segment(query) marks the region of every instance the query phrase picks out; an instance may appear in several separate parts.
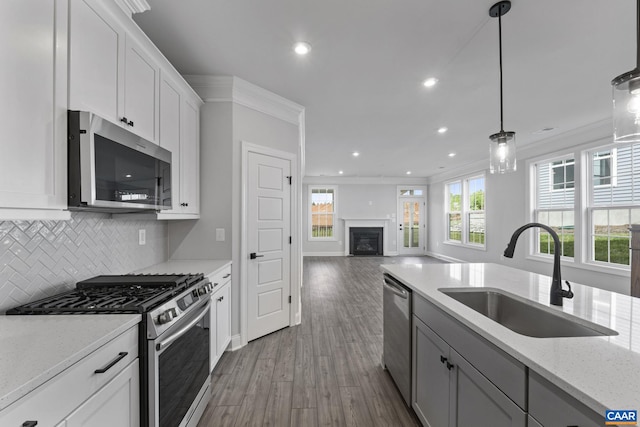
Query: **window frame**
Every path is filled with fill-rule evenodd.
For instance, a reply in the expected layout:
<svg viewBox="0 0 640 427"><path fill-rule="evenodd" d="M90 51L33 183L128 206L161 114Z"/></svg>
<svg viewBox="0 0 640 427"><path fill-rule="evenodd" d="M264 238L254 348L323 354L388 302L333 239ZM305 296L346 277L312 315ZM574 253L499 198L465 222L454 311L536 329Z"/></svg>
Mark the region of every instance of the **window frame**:
<svg viewBox="0 0 640 427"><path fill-rule="evenodd" d="M527 211L531 222L536 222L537 194L537 186L536 165L545 162L550 163L556 160L570 157L574 157L574 228L574 258L561 256L563 264L569 264L576 268L619 276L629 277L630 265L619 264L599 261L595 261L593 234L593 211L601 209L640 209L640 204L599 206L593 206L593 167L591 153L602 152L610 149L613 163L611 169L612 183L596 187L618 187L619 151L622 147L638 145L638 143L621 144L612 142L607 136L576 147L550 153L527 160L526 186L528 190ZM546 263L553 263L553 255L537 253L538 239L527 236L521 236L526 238L528 249L525 259ZM562 208L558 210L569 210Z"/></svg>
<svg viewBox="0 0 640 427"><path fill-rule="evenodd" d="M488 233L487 232L487 181L485 173L476 173L461 177L445 182L445 236L444 243L453 245L482 250L486 250ZM484 210L471 210L469 199L470 198L469 185L470 181L483 178L484 206ZM484 214L484 243L479 243L473 242L469 239L470 223L470 214L480 212ZM450 224L450 214L460 214L461 229L460 230L461 236L460 240L454 240L449 238ZM454 211L450 210L450 194L449 185L460 183L460 211Z"/></svg>
<svg viewBox="0 0 640 427"><path fill-rule="evenodd" d="M559 192L567 190L566 183L567 183L566 176L566 167L568 166L566 162L569 159L565 157L561 159L553 160L549 162L550 168L550 177L553 176L553 169L561 167L564 169L564 179L563 184L566 186L563 188L557 188L559 189L553 188L555 184L551 178L549 181L549 188L551 192ZM574 174L573 187L569 187L572 189L575 189L576 181L575 176L576 178L576 165L575 156L570 159L574 162L568 165L573 166L574 170ZM562 164L554 165L553 164L554 160L555 162L562 161Z"/></svg>
<svg viewBox="0 0 640 427"><path fill-rule="evenodd" d="M308 185L308 198L307 202L308 216L308 224L307 237L308 241L338 241L337 232L337 209L338 185ZM313 237L313 211L312 206L313 190L332 190L333 194L333 212L329 215L333 215L333 232L331 237Z"/></svg>

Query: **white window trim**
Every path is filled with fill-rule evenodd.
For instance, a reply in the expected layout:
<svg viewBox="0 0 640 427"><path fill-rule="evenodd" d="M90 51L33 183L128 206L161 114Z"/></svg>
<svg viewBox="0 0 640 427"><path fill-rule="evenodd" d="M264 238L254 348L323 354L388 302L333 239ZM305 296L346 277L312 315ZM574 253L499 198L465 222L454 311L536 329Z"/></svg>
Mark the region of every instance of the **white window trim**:
<svg viewBox="0 0 640 427"><path fill-rule="evenodd" d="M595 186L595 188L617 187L617 147L609 147L611 152L610 156L612 165L611 166L611 184L603 184ZM587 159L587 161L589 164L589 168L590 172L589 175L593 180L593 163ZM606 151L607 149L602 150L595 148L597 149L587 150L589 154L590 153L598 151Z"/></svg>
<svg viewBox="0 0 640 427"><path fill-rule="evenodd" d="M575 224L574 243L575 247L574 258L561 257L563 264L568 264L574 268L626 277L629 277L630 266L590 261L591 254L590 250L591 216L589 211L591 192L583 183L592 180L592 166L590 160L590 152L603 151L607 149L617 150L617 146L613 145L609 138L595 140L580 146L580 150L573 149L551 153L533 158L527 160L526 188L529 192L526 202L530 222L535 221L537 185L535 165L542 162L551 162L572 156L575 160L574 171L575 186L574 191L574 218ZM526 234L528 250L525 259L544 263L553 263L553 255L536 253L536 239ZM613 186L617 185L617 160L614 163L615 171L611 170L616 177Z"/></svg>
<svg viewBox="0 0 640 427"><path fill-rule="evenodd" d="M337 232L337 218L338 220L337 212L338 202L337 204L338 192L338 186L334 185L308 185L308 196L307 200L308 220L308 233L307 237L308 241L318 242L323 241L338 241ZM317 190L320 189L332 189L334 197L333 200L334 204L333 219L333 237L313 237L312 204L312 190Z"/></svg>
<svg viewBox="0 0 640 427"><path fill-rule="evenodd" d="M488 235L487 230L486 202L487 198L487 183L486 174L482 173L477 173L457 178L450 181L445 182L445 235L443 241L444 244L476 249L486 251ZM484 178L484 185L485 209L481 211L471 211L469 204L469 181L479 178ZM470 242L468 232L470 227L469 214L473 212L485 212L484 244ZM461 211L450 211L449 208L450 205L449 200L450 193L448 189L448 185L457 183L461 184ZM459 213L461 217L461 240L449 240L449 215L452 213Z"/></svg>

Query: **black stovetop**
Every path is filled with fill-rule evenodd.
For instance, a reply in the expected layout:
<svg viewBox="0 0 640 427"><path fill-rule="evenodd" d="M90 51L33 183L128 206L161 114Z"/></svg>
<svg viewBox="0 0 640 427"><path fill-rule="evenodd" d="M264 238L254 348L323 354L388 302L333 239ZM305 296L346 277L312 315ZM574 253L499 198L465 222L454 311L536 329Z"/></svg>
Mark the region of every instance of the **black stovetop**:
<svg viewBox="0 0 640 427"><path fill-rule="evenodd" d="M107 275L99 276L76 283L76 289L58 294L13 308L7 311L7 315L24 314L69 314L92 313L145 313L183 291L203 279L203 274L177 274L173 275Z"/></svg>

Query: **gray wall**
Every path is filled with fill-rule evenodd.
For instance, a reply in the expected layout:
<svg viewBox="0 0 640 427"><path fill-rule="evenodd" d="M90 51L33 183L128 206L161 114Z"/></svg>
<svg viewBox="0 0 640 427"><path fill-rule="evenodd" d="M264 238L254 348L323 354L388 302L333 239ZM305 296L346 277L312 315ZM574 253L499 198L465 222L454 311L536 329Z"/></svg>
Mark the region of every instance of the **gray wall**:
<svg viewBox="0 0 640 427"><path fill-rule="evenodd" d="M397 215L397 187L401 182L389 184L379 183L348 183L351 181L332 178L315 178L309 182L305 181L303 192L303 251L305 255L337 255L344 254L344 222L340 218L352 218L356 219L373 218L391 218ZM337 213L336 232L337 241L310 241L308 237L309 217L308 185L326 185L337 186L336 209ZM387 251L392 253L397 251L397 229L395 221L390 221L388 227L388 239L384 244ZM426 186L425 182L415 181L410 184L404 181L404 185L419 185Z"/></svg>
<svg viewBox="0 0 640 427"><path fill-rule="evenodd" d="M0 313L4 313L9 308L73 288L76 282L101 274L124 274L166 261L167 257L167 222L129 219L112 219L109 214L84 213L73 213L69 221L0 221ZM138 229L146 229L146 246L138 245Z"/></svg>
<svg viewBox="0 0 640 427"><path fill-rule="evenodd" d="M611 140L611 128L609 122L597 127L554 138L522 151L518 158L518 171L507 175L491 175L482 167L477 166L455 171L448 175L432 178L428 191L428 249L429 253L467 262L485 262L498 263L525 270L547 275L552 274L552 263L525 258L532 232L526 232L520 238L513 259L504 259L502 255L514 230L531 220L528 210L527 159L532 157L561 155L570 150L581 150L604 144ZM458 177L486 171L486 211L487 225L486 250L481 250L456 246L444 243L446 222L444 210L445 196L445 183ZM562 262L562 279L623 293L629 294L630 281L629 276L605 273L572 266L570 262Z"/></svg>
<svg viewBox="0 0 640 427"><path fill-rule="evenodd" d="M241 215L242 141L266 147L297 154L299 139L298 126L252 109L229 101L223 102L208 102L201 108L201 200L201 212L199 221L181 221L171 222L169 226L169 256L173 259L229 259L233 261L232 272L232 335L240 334L240 249ZM225 228L226 239L224 242L216 242L215 237L215 228Z"/></svg>

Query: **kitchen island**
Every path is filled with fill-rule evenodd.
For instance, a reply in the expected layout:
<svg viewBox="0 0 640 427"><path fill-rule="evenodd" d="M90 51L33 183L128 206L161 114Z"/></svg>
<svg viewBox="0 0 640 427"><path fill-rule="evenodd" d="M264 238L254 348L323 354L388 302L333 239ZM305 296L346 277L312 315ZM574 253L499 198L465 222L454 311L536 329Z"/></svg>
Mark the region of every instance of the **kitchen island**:
<svg viewBox="0 0 640 427"><path fill-rule="evenodd" d="M411 289L418 296L528 368L528 372L534 372L595 412L604 416L606 409L631 409L636 410L640 408L640 299L578 284L572 284L575 298L565 299L563 307L549 306L549 297L551 282L550 277L511 268L496 264L428 264L422 265L394 264L382 266L383 271L390 274ZM564 316L569 315L616 331L618 335L591 337L536 338L519 334L499 324L439 291L444 288L484 288L501 290L543 305Z"/></svg>

